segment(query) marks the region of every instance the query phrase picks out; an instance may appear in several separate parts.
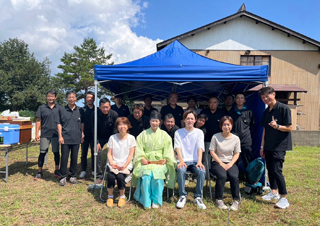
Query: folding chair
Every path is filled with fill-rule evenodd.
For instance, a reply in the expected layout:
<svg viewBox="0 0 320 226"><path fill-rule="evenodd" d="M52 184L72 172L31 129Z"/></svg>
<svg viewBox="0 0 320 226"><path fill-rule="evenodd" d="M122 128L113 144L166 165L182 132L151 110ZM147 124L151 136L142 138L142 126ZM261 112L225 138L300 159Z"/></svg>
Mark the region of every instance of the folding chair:
<svg viewBox="0 0 320 226"><path fill-rule="evenodd" d="M216 180L216 176L211 173L208 167L207 168L207 174L209 185L210 194L210 198L213 202L214 201L212 197L212 192L211 181L211 177L215 180ZM240 204L242 199L241 197L241 193L239 188L239 202ZM206 165L209 166L208 158L207 157ZM228 182L228 177L227 180Z"/></svg>
<svg viewBox="0 0 320 226"><path fill-rule="evenodd" d="M107 182L106 180L109 169L108 171L108 160L105 167L104 176L103 175L102 185L104 186L101 186L100 195L100 200L104 202L108 201L104 199L103 200L102 196L104 188L107 188ZM130 179L130 187L128 193L127 191L128 196L128 200L127 198L126 203L130 201L132 192L132 182ZM114 191L114 193L119 193L119 191ZM119 202L115 200L114 203L115 203ZM132 175L129 175L126 177L130 176Z"/></svg>

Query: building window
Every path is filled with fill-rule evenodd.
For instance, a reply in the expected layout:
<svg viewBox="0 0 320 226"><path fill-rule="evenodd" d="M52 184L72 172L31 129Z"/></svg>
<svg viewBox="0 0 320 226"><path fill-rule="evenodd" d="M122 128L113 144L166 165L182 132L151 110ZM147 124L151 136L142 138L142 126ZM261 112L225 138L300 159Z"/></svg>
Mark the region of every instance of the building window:
<svg viewBox="0 0 320 226"><path fill-rule="evenodd" d="M242 57L241 55L240 65L247 66L255 66L264 65L268 65L268 73L270 77L270 56L257 56L243 55Z"/></svg>

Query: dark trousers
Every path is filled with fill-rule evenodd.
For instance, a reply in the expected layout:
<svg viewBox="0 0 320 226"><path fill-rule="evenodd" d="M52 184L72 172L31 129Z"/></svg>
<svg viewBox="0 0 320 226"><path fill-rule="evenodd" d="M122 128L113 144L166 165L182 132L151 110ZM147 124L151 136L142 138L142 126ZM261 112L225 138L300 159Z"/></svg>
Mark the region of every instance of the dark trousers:
<svg viewBox="0 0 320 226"><path fill-rule="evenodd" d="M241 146L241 151L240 156L244 165L244 166L245 171L248 165L249 165L252 160L252 151L251 146Z"/></svg>
<svg viewBox="0 0 320 226"><path fill-rule="evenodd" d="M44 164L45 156L48 153L40 153L38 160L38 166L42 168ZM58 166L59 166L60 162L60 153L58 152L53 152L54 156L55 165Z"/></svg>
<svg viewBox="0 0 320 226"><path fill-rule="evenodd" d="M76 177L77 171L77 163L79 148L79 144L64 144L62 145L61 146L61 160L60 169L62 177L63 178L67 177L68 175L67 170L69 154L70 154L70 159L71 157L70 163L69 176L72 177ZM70 153L71 151L71 155Z"/></svg>
<svg viewBox="0 0 320 226"><path fill-rule="evenodd" d="M90 146L91 154L91 168L93 171L94 167L94 140L92 139L85 139L83 143L81 145L81 163L82 171L86 171L87 169L87 158L89 146Z"/></svg>
<svg viewBox="0 0 320 226"><path fill-rule="evenodd" d="M239 177L238 179L239 173L238 166L235 164L227 171L223 168L217 162L213 161L212 164L212 172L217 178L216 177L215 194L215 198L219 200L222 200L224 189L225 183L227 179L228 177L230 181L230 183L232 196L234 200L240 200L239 193Z"/></svg>
<svg viewBox="0 0 320 226"><path fill-rule="evenodd" d="M265 158L267 166L269 180L270 184L270 188L275 190L277 189L279 190L279 194L284 195L288 194L287 193L285 179L282 173L283 164L285 159L286 151L269 151L265 150Z"/></svg>
<svg viewBox="0 0 320 226"><path fill-rule="evenodd" d="M110 172L108 173L107 182L107 188L111 189L115 187L115 180L117 180L118 189L120 190L124 190L126 185L125 180L126 175L121 173L116 174L112 172Z"/></svg>

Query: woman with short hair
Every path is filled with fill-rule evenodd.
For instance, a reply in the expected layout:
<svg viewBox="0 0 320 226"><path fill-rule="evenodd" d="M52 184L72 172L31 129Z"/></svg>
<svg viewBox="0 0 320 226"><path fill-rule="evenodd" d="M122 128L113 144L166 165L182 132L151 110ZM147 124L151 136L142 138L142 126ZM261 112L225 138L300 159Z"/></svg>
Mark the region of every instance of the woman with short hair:
<svg viewBox="0 0 320 226"><path fill-rule="evenodd" d="M215 191L215 203L218 208L223 209L227 209L227 207L224 203L222 198L224 190L224 186L228 176L230 183L232 195L234 201L230 209L237 212L240 198L239 195L239 173L238 166L235 164L239 157L241 150L240 140L239 137L231 133L233 122L232 118L229 116L223 116L219 123L220 128L222 132L214 134L211 140L210 147L209 146L210 153L213 159L212 162L212 173L217 177L216 182Z"/></svg>
<svg viewBox="0 0 320 226"><path fill-rule="evenodd" d="M125 189L126 185L125 178L131 173L133 166L132 161L135 149L136 143L134 136L133 136L128 133L130 128L132 128L129 120L125 117L121 117L116 120L115 125L119 133L113 135L109 138L108 145L108 157L109 165L108 163L109 171L107 181L108 195L107 206L112 208L113 204L113 193L115 185L115 181L117 180L117 183L120 194L120 197L118 203L119 208L125 206Z"/></svg>

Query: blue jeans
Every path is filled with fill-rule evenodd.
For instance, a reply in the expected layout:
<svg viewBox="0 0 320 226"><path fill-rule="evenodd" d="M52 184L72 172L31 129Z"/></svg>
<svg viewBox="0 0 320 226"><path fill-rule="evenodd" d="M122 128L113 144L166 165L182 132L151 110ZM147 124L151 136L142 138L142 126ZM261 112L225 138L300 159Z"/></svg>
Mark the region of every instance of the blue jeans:
<svg viewBox="0 0 320 226"><path fill-rule="evenodd" d="M184 168L177 169L177 180L179 188L179 196L187 196L187 192L185 190L185 182L186 172L189 171L194 174L197 180L196 188L194 196L194 198L201 197L202 197L202 192L204 184L206 171L196 167L197 163L193 162L185 162L185 163L187 166L187 168L184 167Z"/></svg>

